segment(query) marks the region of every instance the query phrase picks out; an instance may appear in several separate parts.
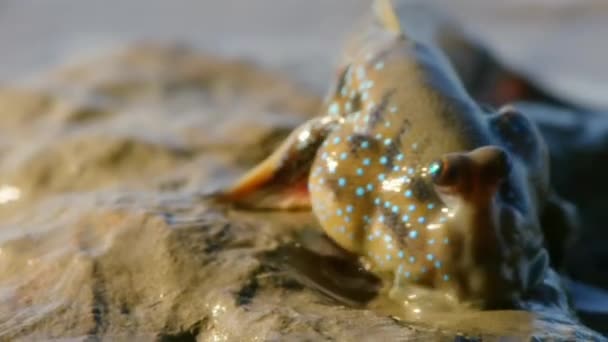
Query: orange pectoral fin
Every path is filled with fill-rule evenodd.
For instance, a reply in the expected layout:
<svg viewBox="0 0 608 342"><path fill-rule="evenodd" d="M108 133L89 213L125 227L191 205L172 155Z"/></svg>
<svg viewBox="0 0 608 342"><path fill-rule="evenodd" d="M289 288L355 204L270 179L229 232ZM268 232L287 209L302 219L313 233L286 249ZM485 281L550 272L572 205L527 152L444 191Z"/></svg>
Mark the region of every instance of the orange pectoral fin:
<svg viewBox="0 0 608 342"><path fill-rule="evenodd" d="M243 176L227 189L219 192L214 196L219 200L232 203L240 207L255 209L309 209L311 205L308 190L308 175L317 150L336 123L335 119L327 117L322 117L308 121L293 132L280 147L267 158Z"/></svg>

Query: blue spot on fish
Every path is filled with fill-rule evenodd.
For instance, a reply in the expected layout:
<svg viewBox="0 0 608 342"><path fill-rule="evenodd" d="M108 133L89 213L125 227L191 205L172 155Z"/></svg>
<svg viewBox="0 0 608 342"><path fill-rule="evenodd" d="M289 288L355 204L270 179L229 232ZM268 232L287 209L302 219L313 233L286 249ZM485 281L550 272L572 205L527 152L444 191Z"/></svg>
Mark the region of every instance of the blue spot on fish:
<svg viewBox="0 0 608 342"><path fill-rule="evenodd" d="M440 171L441 167L441 165L437 162L433 162L429 167L429 173L430 171L431 175L435 175L436 173Z"/></svg>
<svg viewBox="0 0 608 342"><path fill-rule="evenodd" d="M365 71L364 67L360 66L359 68L358 66L357 73L357 77L358 75L359 79L361 79L365 78Z"/></svg>
<svg viewBox="0 0 608 342"><path fill-rule="evenodd" d="M329 108L329 114L335 116L339 114L340 108L338 103L333 103Z"/></svg>

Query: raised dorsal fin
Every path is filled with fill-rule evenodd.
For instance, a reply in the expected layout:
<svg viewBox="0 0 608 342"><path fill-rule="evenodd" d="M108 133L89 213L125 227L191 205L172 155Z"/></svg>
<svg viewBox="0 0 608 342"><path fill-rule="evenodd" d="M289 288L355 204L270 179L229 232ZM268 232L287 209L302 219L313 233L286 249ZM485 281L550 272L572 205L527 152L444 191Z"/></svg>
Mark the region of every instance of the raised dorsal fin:
<svg viewBox="0 0 608 342"><path fill-rule="evenodd" d="M373 9L375 16L379 22L380 25L385 29L396 34L400 35L402 34L402 30L398 16L392 0L374 0Z"/></svg>

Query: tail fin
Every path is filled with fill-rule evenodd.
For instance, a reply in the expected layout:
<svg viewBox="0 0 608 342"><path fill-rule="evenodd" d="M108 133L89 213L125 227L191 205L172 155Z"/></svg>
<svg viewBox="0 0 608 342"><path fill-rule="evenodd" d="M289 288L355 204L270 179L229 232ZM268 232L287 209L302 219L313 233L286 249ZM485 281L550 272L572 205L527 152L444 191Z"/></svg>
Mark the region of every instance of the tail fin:
<svg viewBox="0 0 608 342"><path fill-rule="evenodd" d="M402 34L402 30L398 16L395 8L393 4L392 0L374 0L373 8L375 16L378 20L382 27L387 30L396 34Z"/></svg>

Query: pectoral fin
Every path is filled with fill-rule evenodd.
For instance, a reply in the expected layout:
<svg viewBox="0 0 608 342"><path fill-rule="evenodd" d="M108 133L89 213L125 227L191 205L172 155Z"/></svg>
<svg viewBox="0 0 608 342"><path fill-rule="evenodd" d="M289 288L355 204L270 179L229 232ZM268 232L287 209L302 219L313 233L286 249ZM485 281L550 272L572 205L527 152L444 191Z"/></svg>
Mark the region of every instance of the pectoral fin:
<svg viewBox="0 0 608 342"><path fill-rule="evenodd" d="M305 209L310 208L310 199L308 191L308 175L317 150L326 137L336 125L339 118L327 117L321 117L310 120L291 133L278 149L263 161L235 182L232 186L216 194L216 198L221 201L233 203L237 206L254 209Z"/></svg>

